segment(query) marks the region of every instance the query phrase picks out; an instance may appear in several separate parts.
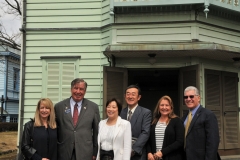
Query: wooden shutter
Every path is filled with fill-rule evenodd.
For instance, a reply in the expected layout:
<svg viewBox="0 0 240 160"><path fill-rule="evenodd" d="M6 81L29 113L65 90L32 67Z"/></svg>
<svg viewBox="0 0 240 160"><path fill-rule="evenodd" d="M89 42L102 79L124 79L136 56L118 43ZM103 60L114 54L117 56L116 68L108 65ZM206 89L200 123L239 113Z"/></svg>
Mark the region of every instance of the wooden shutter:
<svg viewBox="0 0 240 160"><path fill-rule="evenodd" d="M240 141L238 130L239 132L239 121L238 102L238 77L237 73L224 72L222 73L223 91L223 107L224 117L223 115L224 123L224 135L225 145L225 149L229 149L238 148L240 147L239 143Z"/></svg>
<svg viewBox="0 0 240 160"><path fill-rule="evenodd" d="M114 97L115 98L119 99L123 105L124 107L125 105L124 92L127 86L128 77L127 70L128 69L122 68L110 67L104 66L104 70L103 79L104 77L103 90L104 95L103 98L103 118L105 118L106 117L105 112L105 107L107 100Z"/></svg>
<svg viewBox="0 0 240 160"><path fill-rule="evenodd" d="M76 75L75 74L75 63L71 62L62 62L62 65L61 84L62 87L60 88L62 89L61 94L60 100L62 100L70 97L71 83L72 80L75 79Z"/></svg>
<svg viewBox="0 0 240 160"><path fill-rule="evenodd" d="M53 63L49 62L48 64L47 62L47 87L46 85L47 89L47 95L46 97L50 98L54 104L58 102L59 101L60 85L60 76L61 64L58 62Z"/></svg>
<svg viewBox="0 0 240 160"><path fill-rule="evenodd" d="M218 121L219 133L220 138L219 149L224 149L224 144L223 131L222 106L222 85L221 72L219 71L211 70L207 70L206 68L205 73L205 107L211 110L216 116Z"/></svg>
<svg viewBox="0 0 240 160"><path fill-rule="evenodd" d="M70 92L71 86L70 84L72 80L76 77L75 74L75 63L73 62L48 62L47 65L47 97L51 99L52 100L54 104L66 98L70 97Z"/></svg>
<svg viewBox="0 0 240 160"><path fill-rule="evenodd" d="M220 139L219 149L228 149L239 148L239 136L238 132L239 128L238 113L238 77L236 73L224 72L217 71L213 70L205 70L205 88L206 94L205 92L206 107L214 112L217 118L218 122L219 129Z"/></svg>
<svg viewBox="0 0 240 160"><path fill-rule="evenodd" d="M188 110L188 109L185 104L183 98L184 93L183 93L185 88L189 86L194 86L198 88L199 90L200 82L200 72L199 74L200 66L198 65L194 65L192 66L184 67L180 68L180 85L179 83L180 89L180 94L179 92L180 98L180 116L182 117Z"/></svg>

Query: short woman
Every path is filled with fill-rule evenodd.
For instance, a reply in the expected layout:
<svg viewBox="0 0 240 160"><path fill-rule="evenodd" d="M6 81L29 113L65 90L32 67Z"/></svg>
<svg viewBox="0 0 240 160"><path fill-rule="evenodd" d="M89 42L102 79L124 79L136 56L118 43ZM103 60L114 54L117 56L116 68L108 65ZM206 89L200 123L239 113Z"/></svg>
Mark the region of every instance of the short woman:
<svg viewBox="0 0 240 160"><path fill-rule="evenodd" d="M184 143L184 127L182 121L174 114L173 107L173 103L170 97L168 96L164 96L159 99L159 100L156 106L153 117L153 120L150 131L150 137L147 146L148 160L161 160L159 159L168 160L182 160L183 149Z"/></svg>
<svg viewBox="0 0 240 160"><path fill-rule="evenodd" d="M34 119L30 121L25 124L23 133L22 137L21 148L23 155L25 159L34 160L57 160L57 134L55 118L55 114L53 104L51 100L47 98L43 98L39 100L37 105Z"/></svg>
<svg viewBox="0 0 240 160"><path fill-rule="evenodd" d="M99 150L97 156L97 160L130 160L131 152L131 125L129 121L123 120L119 115L121 111L122 107L122 106L117 99L113 98L109 100L108 100L106 104L106 114L108 118L104 120L100 121L99 125L98 144L98 148Z"/></svg>

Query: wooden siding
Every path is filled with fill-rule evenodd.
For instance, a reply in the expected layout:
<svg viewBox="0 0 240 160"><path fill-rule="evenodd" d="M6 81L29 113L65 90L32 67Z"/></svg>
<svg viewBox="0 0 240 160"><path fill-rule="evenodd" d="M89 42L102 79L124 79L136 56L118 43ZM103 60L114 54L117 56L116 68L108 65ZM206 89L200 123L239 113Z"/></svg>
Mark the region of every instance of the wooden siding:
<svg viewBox="0 0 240 160"><path fill-rule="evenodd" d="M14 49L8 46L1 44L0 47L0 51L1 51L5 52L7 47L7 51L20 55L21 53L22 52L16 49Z"/></svg>
<svg viewBox="0 0 240 160"><path fill-rule="evenodd" d="M45 89L46 91L44 72L45 59L41 59L41 57L56 56L55 62L62 61L57 57L64 56L80 56L81 58L76 61L77 67L77 73L76 77L84 78L88 84L87 92L85 97L97 103L100 109L102 108L102 80L103 66L108 64L107 58L102 53L110 42L110 28L101 29L100 26L107 25L111 19L109 12L109 0L99 1L101 0L84 0L80 1L74 0L61 0L57 1L51 0L31 0L27 2L27 29L38 28L44 28L47 30L41 31L27 31L26 36L26 53L25 94L24 123L34 116L37 102L42 96L46 96ZM53 29L55 28L66 28L63 30ZM89 29L78 29L82 27L91 28ZM69 93L68 96L70 96L70 82L69 80ZM65 95L68 91L66 87L64 93ZM92 29L94 27L100 27L96 28Z"/></svg>
<svg viewBox="0 0 240 160"><path fill-rule="evenodd" d="M170 12L154 13L136 14L123 14L117 15L115 19L116 19L116 23L138 23L145 22L143 23L150 22L148 23L152 22L156 23L157 22L166 22L183 21L187 21L192 20L191 13L190 11L185 11L183 12Z"/></svg>
<svg viewBox="0 0 240 160"><path fill-rule="evenodd" d="M5 74L1 71L0 72L0 95L4 94L3 93L4 87L4 83L5 79L4 81ZM2 68L1 69L2 71Z"/></svg>
<svg viewBox="0 0 240 160"><path fill-rule="evenodd" d="M225 18L217 17L213 15L212 16L209 12L208 17L209 18L206 18L204 13L200 13L198 17L198 19L199 21L213 25L219 26L224 28L227 29L237 30L240 31L239 24L240 26L240 22L238 21L228 20L230 19Z"/></svg>
<svg viewBox="0 0 240 160"><path fill-rule="evenodd" d="M148 43L171 42L190 42L194 39L198 39L199 41L208 42L212 42L226 45L230 46L239 47L240 45L240 32L227 30L212 26L196 23L185 23L183 24L180 23L176 24L159 24L137 25L127 25L115 26L115 36L112 40L113 45L115 43Z"/></svg>
<svg viewBox="0 0 240 160"><path fill-rule="evenodd" d="M18 114L19 112L19 108L18 110L19 106L19 103L9 102L7 102L7 104L6 111L10 114Z"/></svg>
<svg viewBox="0 0 240 160"><path fill-rule="evenodd" d="M116 38L112 38L115 39L116 43L146 43L167 42L184 42L191 41L191 25L189 24L181 24L173 25L169 24L167 25L132 25L127 27L125 26L121 27L123 26L116 27Z"/></svg>
<svg viewBox="0 0 240 160"><path fill-rule="evenodd" d="M28 58L29 63L33 63L30 61L35 60L40 60L40 57L45 56L49 56L51 55L50 51L49 53L30 53L27 55L26 56L27 60ZM102 57L102 54L99 54L99 52L89 52L89 54L87 50L86 52L83 53L88 53L83 57L88 58L93 58L91 57L100 58ZM55 53L58 54L59 57L69 55L69 56L72 55L77 55L77 56L81 55L82 51L77 52L77 53L69 51L70 52L64 53L65 52L61 53Z"/></svg>
<svg viewBox="0 0 240 160"><path fill-rule="evenodd" d="M31 1L27 1L27 11L26 9L27 17L27 27L30 28L68 28L91 27L100 27L101 25L101 15L102 1L98 0L84 1L66 1L68 0L56 1L52 0L48 1L37 1L29 0Z"/></svg>
<svg viewBox="0 0 240 160"><path fill-rule="evenodd" d="M101 25L103 26L107 25L113 21L112 18L113 20L113 16L111 17L110 13L109 15L110 11L110 4L109 0L103 0L102 5L102 10L101 15L102 13L101 20Z"/></svg>
<svg viewBox="0 0 240 160"><path fill-rule="evenodd" d="M0 96L4 94L5 77L7 75L5 73L5 69L6 65L5 64L5 60L0 60ZM1 58L3 58L2 56Z"/></svg>
<svg viewBox="0 0 240 160"><path fill-rule="evenodd" d="M14 69L19 69L20 67L20 62L9 59L8 60L6 59L5 61L1 61L0 64L0 96L4 95L4 99L5 98L6 90L7 88L7 96L9 99L9 101L5 103L4 102L5 110L10 114L18 114L18 109L19 105L18 102L8 102L12 99L18 100L19 98L19 87L18 87L18 90L14 90ZM8 65L7 73L6 70L6 61ZM6 79L7 76L7 84L5 83ZM21 84L17 84L18 86L20 85Z"/></svg>
<svg viewBox="0 0 240 160"><path fill-rule="evenodd" d="M14 69L19 69L20 71L20 62L16 63L18 62L14 62L8 61L8 75L7 80L8 78L7 82L8 80L8 90L14 91L12 90L14 90L13 86L14 88ZM18 90L15 92L19 92L19 88ZM20 72L19 75L20 77ZM9 94L8 96L10 96Z"/></svg>
<svg viewBox="0 0 240 160"><path fill-rule="evenodd" d="M211 11L208 15L208 18L206 18L205 14L201 12L196 16L195 12L187 11L183 12L167 12L157 13L127 14L123 14L115 15L115 26L113 27L117 30L112 32L116 34L112 39L112 44L121 43L147 43L170 42L191 42L192 39L201 41L206 42L212 42L231 46L238 47L240 46L240 29L239 27L240 23L238 22L211 15ZM180 23L184 21L186 23ZM119 23L120 25L116 25ZM126 23L126 25L122 24Z"/></svg>
<svg viewBox="0 0 240 160"><path fill-rule="evenodd" d="M230 46L239 47L240 45L240 32L237 32L229 31L221 29L217 29L214 27L209 27L201 25L199 27L199 40L201 41L212 42L226 45Z"/></svg>

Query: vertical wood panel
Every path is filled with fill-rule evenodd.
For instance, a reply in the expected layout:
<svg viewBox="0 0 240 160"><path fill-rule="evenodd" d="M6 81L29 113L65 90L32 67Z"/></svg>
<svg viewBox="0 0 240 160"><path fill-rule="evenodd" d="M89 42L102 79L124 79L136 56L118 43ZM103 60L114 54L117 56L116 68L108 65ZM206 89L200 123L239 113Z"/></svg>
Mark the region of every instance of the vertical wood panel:
<svg viewBox="0 0 240 160"><path fill-rule="evenodd" d="M224 121L224 127L225 149L229 149L238 148L240 147L240 139L238 131L239 131L239 120L238 101L238 73L222 72L222 76L223 94L223 101Z"/></svg>
<svg viewBox="0 0 240 160"><path fill-rule="evenodd" d="M185 114L187 113L188 109L184 102L183 98L184 94L185 93L183 93L186 87L190 86L194 86L198 88L199 90L200 83L199 76L200 78L199 72L200 68L199 65L192 65L194 66L182 67L180 70L180 102L180 115L181 117Z"/></svg>
<svg viewBox="0 0 240 160"><path fill-rule="evenodd" d="M224 132L223 121L222 114L223 116L222 109L222 88L221 73L220 71L210 70L205 69L205 100L206 108L210 109L215 115L217 119L218 123L219 133L220 141L219 145L219 149L224 149Z"/></svg>
<svg viewBox="0 0 240 160"><path fill-rule="evenodd" d="M123 105L123 107L125 103L124 94L125 89L127 86L127 80L128 82L127 75L127 69L123 68L109 67L104 66L104 73L103 77L104 81L104 86L103 95L104 93L103 99L104 97L103 104L103 108L105 107L106 101L110 98L114 98L112 97L119 99ZM106 112L103 112L103 118L106 116L105 113ZM103 110L104 111L104 108Z"/></svg>

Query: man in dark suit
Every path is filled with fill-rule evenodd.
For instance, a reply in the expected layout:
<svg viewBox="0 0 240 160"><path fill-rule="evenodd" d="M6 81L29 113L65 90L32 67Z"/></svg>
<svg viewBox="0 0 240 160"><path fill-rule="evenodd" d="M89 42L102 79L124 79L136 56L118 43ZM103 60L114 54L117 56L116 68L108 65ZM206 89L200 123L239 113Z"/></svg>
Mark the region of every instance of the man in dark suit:
<svg viewBox="0 0 240 160"><path fill-rule="evenodd" d="M217 160L218 158L218 154L219 136L218 123L215 114L211 111L207 109L202 107L200 104L200 97L199 92L197 88L192 86L188 86L184 91L184 99L185 103L189 110L188 114L184 115L182 119L184 121L185 129L185 145L186 159L189 160Z"/></svg>
<svg viewBox="0 0 240 160"><path fill-rule="evenodd" d="M87 83L83 79L77 78L71 82L71 97L64 100L60 102L55 105L55 109L57 125L58 137L58 160L95 160L97 155L98 147L97 141L98 131L98 124L100 120L99 111L98 105L93 102L86 99L84 97L87 87Z"/></svg>
<svg viewBox="0 0 240 160"><path fill-rule="evenodd" d="M146 144L149 138L150 132L150 128L152 117L151 112L150 110L145 108L138 105L138 101L140 100L141 96L141 91L139 87L135 85L132 85L128 86L125 92L125 99L128 106L122 110L121 115L120 113L121 118L125 119L130 121L131 125L132 135L134 143L132 146L131 160L146 160L147 158L146 148Z"/></svg>

